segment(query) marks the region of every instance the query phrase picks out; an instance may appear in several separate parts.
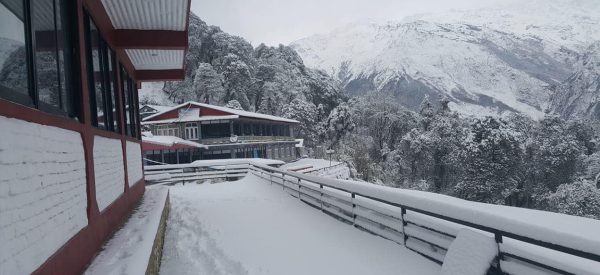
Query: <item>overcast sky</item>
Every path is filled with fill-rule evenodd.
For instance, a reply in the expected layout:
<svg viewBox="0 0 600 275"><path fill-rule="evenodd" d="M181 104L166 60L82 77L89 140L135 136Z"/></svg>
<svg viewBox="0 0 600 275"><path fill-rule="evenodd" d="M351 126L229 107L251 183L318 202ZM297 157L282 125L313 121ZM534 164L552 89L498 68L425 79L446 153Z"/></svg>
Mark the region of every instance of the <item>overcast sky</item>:
<svg viewBox="0 0 600 275"><path fill-rule="evenodd" d="M289 0L192 0L191 10L210 25L217 25L230 34L242 36L248 40L255 46L262 42L271 45L286 44L316 33L326 33L337 27L353 22L365 20L387 21L401 19L405 16L421 13L442 11L450 9L467 9L487 5L491 2L506 1L504 0L297 0L293 1Z"/></svg>

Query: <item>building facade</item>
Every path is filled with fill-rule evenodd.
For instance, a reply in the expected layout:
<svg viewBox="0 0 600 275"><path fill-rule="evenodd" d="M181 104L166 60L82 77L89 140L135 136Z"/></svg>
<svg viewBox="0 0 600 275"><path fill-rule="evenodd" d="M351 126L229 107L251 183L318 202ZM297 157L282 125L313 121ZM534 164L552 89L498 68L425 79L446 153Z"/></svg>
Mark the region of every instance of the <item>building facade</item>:
<svg viewBox="0 0 600 275"><path fill-rule="evenodd" d="M141 81L181 80L184 76L184 56L187 49L189 0L0 0L0 274L81 274L105 241L125 220L144 192L143 166L137 89Z"/></svg>
<svg viewBox="0 0 600 275"><path fill-rule="evenodd" d="M265 158L289 161L297 158L296 146L298 142L294 137L294 127L300 122L289 119L195 102L188 102L147 117L142 121L143 129L149 132L144 139L144 155L147 160L146 165L162 163L172 164L189 163L196 160L205 159L252 158ZM172 136L203 145L196 148L180 148L176 149L168 146L157 148L155 143L149 142L161 136ZM180 147L185 145L179 142Z"/></svg>

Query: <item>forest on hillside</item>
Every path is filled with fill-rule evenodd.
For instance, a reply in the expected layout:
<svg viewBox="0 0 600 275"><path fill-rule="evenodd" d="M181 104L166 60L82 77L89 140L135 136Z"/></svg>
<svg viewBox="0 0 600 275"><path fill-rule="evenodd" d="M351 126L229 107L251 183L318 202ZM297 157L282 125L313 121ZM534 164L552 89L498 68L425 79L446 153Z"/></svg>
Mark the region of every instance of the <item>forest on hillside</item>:
<svg viewBox="0 0 600 275"><path fill-rule="evenodd" d="M594 120L568 120L551 114L538 121L517 113L507 116L465 117L449 109L447 98L425 98L418 111L412 111L400 106L386 94L373 94L357 97L344 96L338 83L324 72L306 67L298 54L288 46L270 47L261 44L255 48L243 38L230 35L192 15L190 19L189 35L190 45L186 58L186 80L181 82L166 82L163 90L174 103L191 100L291 118L301 122L295 136L304 138L308 156L323 157L318 149L335 149L335 158L348 164L355 179L383 185L441 193L474 201L546 210L600 219L600 143L598 122ZM145 104L158 103L149 98L140 103Z"/></svg>

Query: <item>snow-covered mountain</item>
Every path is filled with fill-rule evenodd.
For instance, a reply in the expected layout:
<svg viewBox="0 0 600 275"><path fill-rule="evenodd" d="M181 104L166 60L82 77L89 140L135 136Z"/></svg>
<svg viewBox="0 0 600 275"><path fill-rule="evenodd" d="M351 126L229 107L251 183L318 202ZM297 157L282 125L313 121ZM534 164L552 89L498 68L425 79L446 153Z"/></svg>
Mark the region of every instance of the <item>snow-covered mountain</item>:
<svg viewBox="0 0 600 275"><path fill-rule="evenodd" d="M21 47L23 47L24 44L20 42L6 38L0 37L0 70L1 70L6 60L9 58L12 53Z"/></svg>
<svg viewBox="0 0 600 275"><path fill-rule="evenodd" d="M307 66L322 69L339 79L347 93L353 95L369 93L392 93L400 104L416 110L425 95L435 99L442 95L449 98L453 109L470 114L495 114L507 112L521 112L536 118L542 116L546 110L564 111L553 105L556 88L568 81L579 67L578 63L593 42L600 39L600 7L596 0L529 0L469 11L453 11L442 14L416 15L399 21L382 24L372 23L358 23L339 28L328 34L312 36L295 42L291 45L301 56Z"/></svg>
<svg viewBox="0 0 600 275"><path fill-rule="evenodd" d="M557 113L562 114L567 117L584 117L596 119L600 119L600 41L598 41L589 47L589 48L581 57L577 63L575 71L568 79L561 84L553 88L555 96L552 96L551 109Z"/></svg>

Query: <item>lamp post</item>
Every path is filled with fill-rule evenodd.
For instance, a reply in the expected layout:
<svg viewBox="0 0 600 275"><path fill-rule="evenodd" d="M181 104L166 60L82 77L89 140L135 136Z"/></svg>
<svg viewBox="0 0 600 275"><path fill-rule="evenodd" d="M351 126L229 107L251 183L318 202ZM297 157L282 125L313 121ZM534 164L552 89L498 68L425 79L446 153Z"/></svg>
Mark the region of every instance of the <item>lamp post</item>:
<svg viewBox="0 0 600 275"><path fill-rule="evenodd" d="M329 166L331 167L332 166L332 162L331 157L332 159L332 154L336 152L335 151L331 149L327 149L329 150L326 150L326 152L329 156L330 164Z"/></svg>

